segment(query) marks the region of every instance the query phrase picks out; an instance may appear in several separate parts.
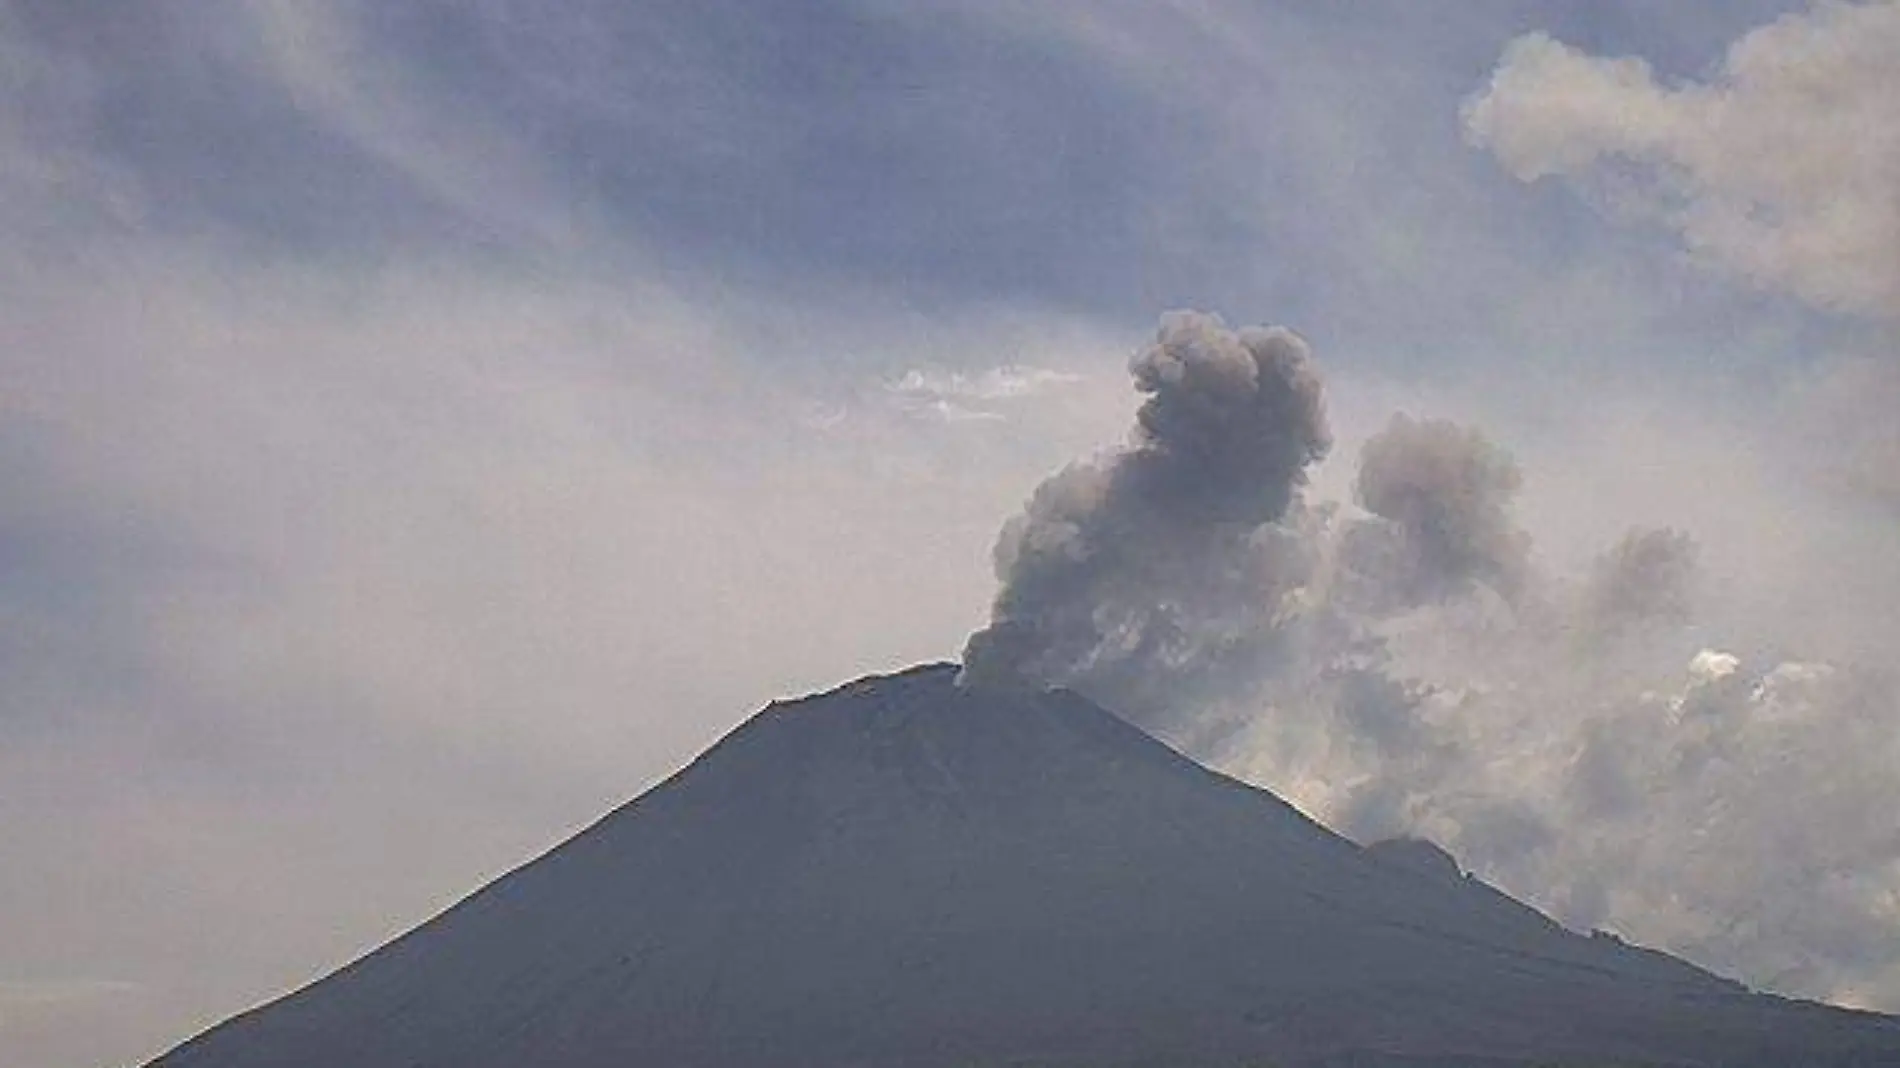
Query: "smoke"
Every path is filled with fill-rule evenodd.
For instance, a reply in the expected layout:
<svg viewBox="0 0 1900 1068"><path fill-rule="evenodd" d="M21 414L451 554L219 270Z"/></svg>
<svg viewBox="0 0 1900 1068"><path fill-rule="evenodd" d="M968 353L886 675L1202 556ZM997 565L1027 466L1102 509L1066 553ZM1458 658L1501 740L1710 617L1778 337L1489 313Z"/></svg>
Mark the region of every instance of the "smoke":
<svg viewBox="0 0 1900 1068"><path fill-rule="evenodd" d="M1525 579L1530 541L1511 518L1510 507L1522 480L1513 458L1475 430L1440 420L1416 421L1400 413L1363 447L1355 488L1358 501L1385 524L1364 524L1354 529L1345 546L1352 568L1362 573L1382 571L1378 584L1402 606L1442 600L1483 585L1508 600L1516 599Z"/></svg>
<svg viewBox="0 0 1900 1068"><path fill-rule="evenodd" d="M1717 75L1709 83L1664 87L1642 59L1593 57L1538 33L1510 44L1489 85L1464 106L1465 134L1523 181L1562 176L1620 213L1656 218L1675 231L1698 260L1766 288L1787 291L1821 308L1884 316L1900 315L1900 106L1900 1L1828 3L1757 29L1732 44Z"/></svg>
<svg viewBox="0 0 1900 1068"><path fill-rule="evenodd" d="M1154 341L1130 362L1135 388L1145 395L1128 448L1066 469L1039 486L1023 514L1007 524L994 553L1000 585L988 627L972 636L965 651L963 680L973 685L1111 685L1131 716L1156 708L1162 692L1237 672L1247 676L1271 649L1280 600L1303 583L1310 565L1299 539L1277 524L1293 507L1309 466L1325 454L1330 444L1318 381L1303 340L1275 326L1230 330L1214 315L1180 311L1163 317Z"/></svg>
<svg viewBox="0 0 1900 1068"><path fill-rule="evenodd" d="M1612 632L1653 622L1686 623L1692 619L1697 592L1697 546L1693 538L1684 532L1665 529L1634 529L1596 560L1585 595L1587 619L1600 631Z"/></svg>
<svg viewBox="0 0 1900 1068"><path fill-rule="evenodd" d="M1515 673L1509 687L1475 690L1460 719L1491 724L1484 734L1496 757L1474 793L1532 797L1566 833L1541 849L1508 858L1461 822L1460 803L1437 795L1425 803L1450 844L1474 853L1508 884L1527 888L1572 924L1607 922L1774 989L1900 1009L1900 835L1884 815L1896 807L1900 685L1889 672L1842 658L1762 661L1695 645L1697 609L1706 592L1693 539L1683 531L1635 531L1599 557L1560 625L1590 640L1564 643L1533 627L1513 631L1505 659L1543 667ZM1900 501L1900 461L1890 418L1900 379L1892 328L1900 319L1900 37L1900 2L1824 3L1742 35L1707 82L1664 86L1641 59L1593 57L1538 33L1511 43L1487 87L1465 103L1465 134L1522 181L1559 177L1617 217L1659 223L1676 234L1691 257L1720 274L1874 324L1873 350L1847 360L1803 360L1785 415L1806 443L1792 474L1832 492L1844 515ZM1495 745L1538 701L1563 712L1536 721L1559 745ZM1813 641L1798 628L1777 635L1773 619L1749 622L1784 647ZM1842 560L1848 583L1869 579L1880 560Z"/></svg>
<svg viewBox="0 0 1900 1068"><path fill-rule="evenodd" d="M1753 661L1710 647L1698 610L1705 584L1697 539L1677 528L1633 527L1574 576L1541 565L1514 510L1526 476L1509 451L1473 427L1398 414L1358 452L1353 505L1305 499L1308 472L1329 447L1319 374L1305 345L1283 329L1230 331L1208 314L1173 313L1130 367L1146 398L1127 448L1067 468L1043 483L999 537L993 619L967 646L965 684L1076 687L1214 765L1274 789L1348 836L1367 842L1403 835L1439 841L1470 868L1580 929L1604 925L1777 991L1900 1006L1900 834L1883 815L1900 803L1900 737L1889 727L1900 708L1900 686L1880 671L1815 660Z"/></svg>

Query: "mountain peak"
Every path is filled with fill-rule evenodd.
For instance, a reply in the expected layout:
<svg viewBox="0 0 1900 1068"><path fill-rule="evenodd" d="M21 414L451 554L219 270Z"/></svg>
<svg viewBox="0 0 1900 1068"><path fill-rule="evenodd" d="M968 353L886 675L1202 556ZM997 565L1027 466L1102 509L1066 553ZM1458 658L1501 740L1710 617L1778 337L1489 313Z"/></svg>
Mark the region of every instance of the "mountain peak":
<svg viewBox="0 0 1900 1068"><path fill-rule="evenodd" d="M1444 879L1459 879L1464 874L1457 860L1446 850L1429 840L1411 837L1397 837L1374 842L1366 847L1366 853L1371 859L1433 878Z"/></svg>
<svg viewBox="0 0 1900 1068"><path fill-rule="evenodd" d="M617 1066L631 1063L734 1066L1198 1063L1507 1065L1572 1061L1737 1066L1875 1064L1900 1053L1894 1021L1761 997L1664 955L1573 934L1473 879L1444 877L1450 858L1423 842L1361 850L1265 792L1206 770L1075 693L958 687L954 664L932 664L768 706L684 770L560 847L338 974L212 1031L160 1060L162 1068Z"/></svg>

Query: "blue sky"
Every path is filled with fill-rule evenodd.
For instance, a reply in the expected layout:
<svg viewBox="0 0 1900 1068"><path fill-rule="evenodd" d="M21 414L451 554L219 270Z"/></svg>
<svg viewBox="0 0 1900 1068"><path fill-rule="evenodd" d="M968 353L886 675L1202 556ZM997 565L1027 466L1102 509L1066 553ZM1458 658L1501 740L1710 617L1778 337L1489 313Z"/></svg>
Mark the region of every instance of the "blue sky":
<svg viewBox="0 0 1900 1068"><path fill-rule="evenodd" d="M943 314L975 302L1029 303L1140 325L1153 309L1192 303L1301 320L1379 300L1380 312L1322 317L1355 351L1466 321L1509 274L1603 254L1629 274L1658 268L1570 196L1520 186L1458 138L1458 110L1514 35L1542 28L1588 51L1643 55L1666 77L1690 77L1712 65L1728 41L1775 11L1774 5L1462 5L1451 13L1398 4L1329 7L1093 5L564 5L562 10L496 5L159 6L131 16L82 4L23 4L10 20L50 64L84 64L71 133L138 183L141 229L178 240L229 243L248 256L339 263L431 252L517 264L586 261L603 271L657 271L693 286L860 292L879 303Z"/></svg>
<svg viewBox="0 0 1900 1068"><path fill-rule="evenodd" d="M998 526L1050 470L1122 440L1134 402L1123 369L1164 311L1185 306L1300 330L1323 366L1338 444L1314 495L1347 499L1355 449L1397 409L1476 422L1515 452L1528 473L1521 518L1555 571L1580 568L1631 523L1687 528L1727 593L1696 638L1763 660L1866 657L1891 639L1900 458L1880 407L1895 385L1892 305L1830 301L1826 269L1768 263L1687 218L1750 190L1794 234L1804 181L1893 173L1886 156L1813 175L1763 174L1727 142L1670 132L1618 143L1620 112L1554 111L1535 91L1568 68L1522 66L1525 107L1480 135L1463 115L1517 38L1540 32L1577 49L1584 93L1611 57L1642 57L1659 91L1721 82L1730 45L1803 5L1764 3L631 3L0 0L0 717L0 928L27 933L0 948L0 1062L27 1067L129 1062L360 953L655 781L767 699L871 670L954 655L995 591L988 555ZM1810 992L1900 1005L1900 975L1821 947L1787 968L1744 946L1722 961ZM1822 160L1838 121L1820 117L1797 147ZM1791 933L1772 952L1806 953L1821 936ZM1846 132L1890 153L1888 128Z"/></svg>

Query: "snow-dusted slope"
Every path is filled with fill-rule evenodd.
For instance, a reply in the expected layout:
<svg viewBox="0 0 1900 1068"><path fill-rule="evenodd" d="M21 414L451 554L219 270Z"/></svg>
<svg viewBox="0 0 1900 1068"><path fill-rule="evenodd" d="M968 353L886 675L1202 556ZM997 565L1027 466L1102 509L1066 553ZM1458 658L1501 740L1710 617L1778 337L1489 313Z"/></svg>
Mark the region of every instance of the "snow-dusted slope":
<svg viewBox="0 0 1900 1068"><path fill-rule="evenodd" d="M1417 843L1364 851L1306 819L1271 795L1207 771L1076 695L965 691L954 686L954 666L936 665L769 707L672 779L414 932L309 988L226 1023L159 1060L161 1068L614 1068L645 1066L1080 1064L1501 1065L1505 1064L1900 1065L1897 1021L1754 995L1662 954L1571 933L1458 871L1448 859Z"/></svg>

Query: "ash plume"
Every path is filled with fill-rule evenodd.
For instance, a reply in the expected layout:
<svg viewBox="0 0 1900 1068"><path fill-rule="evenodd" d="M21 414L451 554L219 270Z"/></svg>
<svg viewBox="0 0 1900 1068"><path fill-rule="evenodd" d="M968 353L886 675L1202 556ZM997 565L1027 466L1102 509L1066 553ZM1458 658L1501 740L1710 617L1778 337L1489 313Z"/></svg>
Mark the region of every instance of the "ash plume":
<svg viewBox="0 0 1900 1068"><path fill-rule="evenodd" d="M1893 1004L1900 991L1900 837L1881 816L1897 802L1899 683L1882 674L1816 660L1756 663L1701 645L1699 544L1670 527L1633 527L1574 579L1544 570L1513 510L1525 476L1512 455L1477 428L1401 415L1366 442L1352 486L1365 515L1303 497L1308 473L1330 444L1319 378L1306 346L1284 329L1230 330L1210 315L1174 313L1130 365L1136 388L1147 395L1126 448L1067 468L1045 481L1001 533L994 556L1001 584L990 624L968 641L963 681L972 686L1073 686L1213 765L1268 787L1362 843L1403 835L1442 843L1468 868L1580 929L1603 925L1783 992Z"/></svg>
<svg viewBox="0 0 1900 1068"><path fill-rule="evenodd" d="M1693 616L1698 578L1698 546L1689 534L1669 528L1648 529L1640 528L1629 531L1620 541L1597 558L1586 588L1584 609L1591 623L1600 630L1613 631L1652 622L1688 622Z"/></svg>
<svg viewBox="0 0 1900 1068"><path fill-rule="evenodd" d="M1521 485L1521 473L1512 457L1477 430L1441 420L1417 420L1400 413L1363 447L1354 491L1360 503L1381 522L1354 528L1343 547L1349 568L1374 579L1384 598L1400 607L1441 600L1484 586L1510 602L1520 593L1527 575L1529 539L1511 516L1511 504Z"/></svg>
<svg viewBox="0 0 1900 1068"><path fill-rule="evenodd" d="M993 554L1000 585L989 626L972 636L965 651L963 679L967 684L1044 686L1118 683L1121 709L1137 716L1159 680L1207 677L1260 657L1280 600L1302 584L1310 564L1299 538L1275 526L1293 507L1308 470L1330 447L1320 384L1304 341L1278 326L1231 330L1210 313L1176 312L1163 316L1154 341L1134 357L1129 368L1136 389L1145 394L1129 446L1106 457L1070 466L1038 487L1023 513L1007 524Z"/></svg>
<svg viewBox="0 0 1900 1068"><path fill-rule="evenodd" d="M1148 400L1129 448L1050 478L999 539L993 622L969 642L966 672L974 681L1077 686L1215 766L1268 787L1361 842L1403 835L1441 843L1467 868L1577 928L1604 926L1778 992L1900 1010L1900 838L1889 815L1900 803L1900 678L1867 653L1891 644L1891 612L1816 633L1813 614L1780 616L1794 587L1821 601L1836 587L1879 586L1894 565L1877 544L1838 540L1827 515L1795 574L1736 552L1716 528L1632 527L1577 575L1552 572L1514 513L1525 472L1480 429L1401 415L1365 443L1352 487L1357 505L1302 499L1307 469L1326 453L1326 425L1310 357L1255 359L1257 346L1205 316L1172 317L1133 367ZM1857 361L1807 360L1787 414L1803 446L1768 450L1804 487L1785 506L1808 506L1807 487L1834 487L1845 514L1900 502L1893 420L1900 287L1900 2L1823 3L1743 35L1702 83L1666 83L1640 60L1593 56L1538 34L1518 39L1462 113L1467 136L1521 180L1564 180L1618 218L1647 220L1673 234L1696 263L1871 329L1873 350Z"/></svg>

